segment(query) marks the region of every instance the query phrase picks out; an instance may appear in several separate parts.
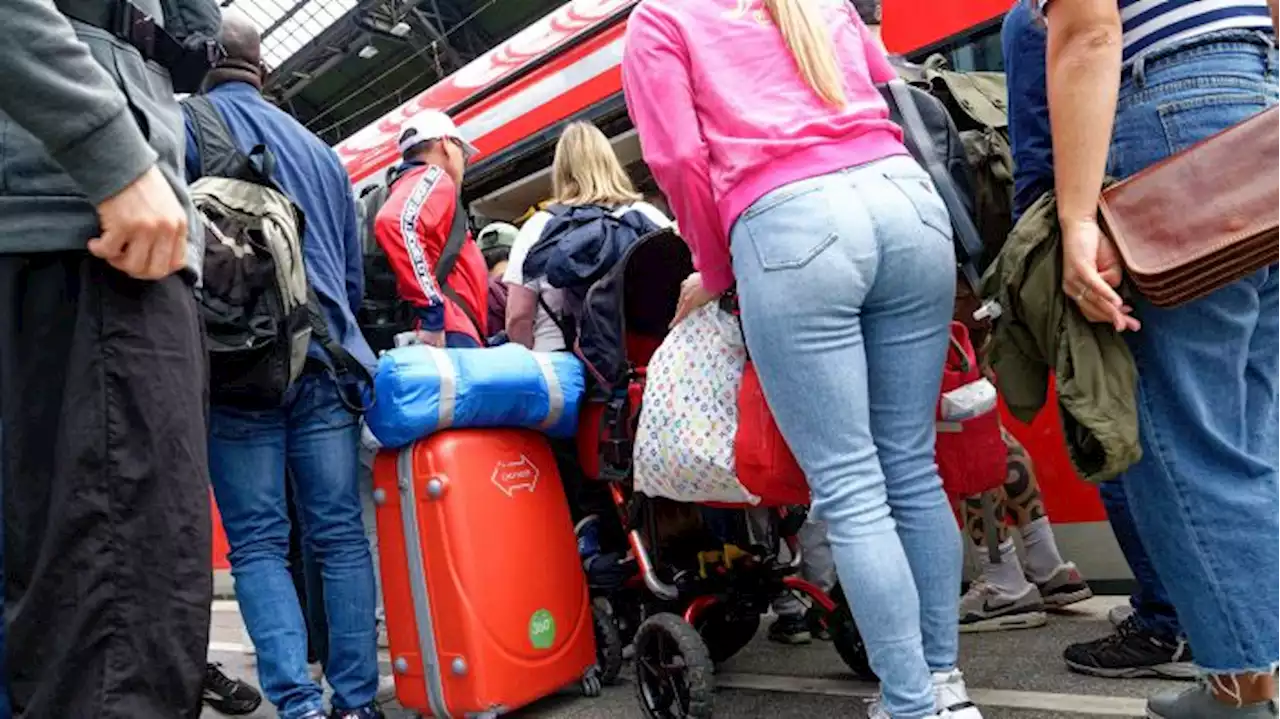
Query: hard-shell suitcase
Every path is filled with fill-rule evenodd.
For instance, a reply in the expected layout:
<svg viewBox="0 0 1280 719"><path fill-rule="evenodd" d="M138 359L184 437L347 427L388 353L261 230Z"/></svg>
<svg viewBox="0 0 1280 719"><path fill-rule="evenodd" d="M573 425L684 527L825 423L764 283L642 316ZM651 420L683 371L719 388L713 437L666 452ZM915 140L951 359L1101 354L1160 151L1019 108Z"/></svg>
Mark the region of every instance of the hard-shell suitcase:
<svg viewBox="0 0 1280 719"><path fill-rule="evenodd" d="M588 695L599 691L592 610L565 497L552 453L543 435L522 429L462 429L442 431L397 451L382 451L375 461L375 488L382 582L392 662L398 699L406 707L436 717L492 717L514 710L580 681Z"/></svg>

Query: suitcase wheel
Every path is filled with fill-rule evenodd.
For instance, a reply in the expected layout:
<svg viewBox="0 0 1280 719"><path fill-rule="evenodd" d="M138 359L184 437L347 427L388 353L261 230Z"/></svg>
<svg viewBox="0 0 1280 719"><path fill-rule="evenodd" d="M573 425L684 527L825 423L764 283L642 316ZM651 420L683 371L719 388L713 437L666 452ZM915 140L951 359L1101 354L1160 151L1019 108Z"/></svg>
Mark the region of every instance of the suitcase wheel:
<svg viewBox="0 0 1280 719"><path fill-rule="evenodd" d="M597 667L599 671L599 680L603 685L610 686L616 683L624 662L623 655L624 646L611 604L607 599L598 598L593 601L593 615L597 653Z"/></svg>
<svg viewBox="0 0 1280 719"><path fill-rule="evenodd" d="M603 686L600 669L596 666L592 666L585 672L581 682L581 688L583 696L590 698L595 698L600 696L602 692Z"/></svg>
<svg viewBox="0 0 1280 719"><path fill-rule="evenodd" d="M635 665L637 693L645 716L654 719L681 717L685 719L711 719L713 708L714 684L714 667L706 644L696 630L678 615L660 612L648 618L638 629L635 640Z"/></svg>

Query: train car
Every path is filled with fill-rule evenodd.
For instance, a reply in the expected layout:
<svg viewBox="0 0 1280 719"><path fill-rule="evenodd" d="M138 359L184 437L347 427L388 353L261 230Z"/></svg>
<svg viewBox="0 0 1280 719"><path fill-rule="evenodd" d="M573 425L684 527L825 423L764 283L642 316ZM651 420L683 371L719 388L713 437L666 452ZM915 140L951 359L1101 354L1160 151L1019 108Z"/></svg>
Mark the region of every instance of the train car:
<svg viewBox="0 0 1280 719"><path fill-rule="evenodd" d="M626 111L620 72L626 21L637 0L573 0L336 146L358 192L368 183L381 181L387 168L398 160L396 140L406 119L426 109L444 110L455 118L464 134L481 150L467 176L463 197L478 220L515 220L550 195L550 167L555 142L563 126L574 120L590 120L603 130L642 192L661 203L661 198L642 161L639 144ZM1067 457L1055 401L1030 426L1005 417L1007 424L1030 450L1062 550L1101 591L1122 590L1132 579L1108 525L1096 488L1077 478ZM881 36L888 50L917 61L940 52L959 70L1002 70L999 38L1000 20L1013 0L882 0Z"/></svg>

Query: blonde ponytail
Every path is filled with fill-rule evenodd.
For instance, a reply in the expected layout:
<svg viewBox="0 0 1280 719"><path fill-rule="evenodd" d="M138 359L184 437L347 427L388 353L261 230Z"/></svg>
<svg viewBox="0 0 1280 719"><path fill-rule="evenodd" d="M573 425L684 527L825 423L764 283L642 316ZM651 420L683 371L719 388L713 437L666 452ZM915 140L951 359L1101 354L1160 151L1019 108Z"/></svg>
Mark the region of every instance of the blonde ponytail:
<svg viewBox="0 0 1280 719"><path fill-rule="evenodd" d="M823 23L819 9L814 6L814 0L764 0L765 6L774 23L779 29L804 79L817 95L829 104L837 108L843 107L847 102L841 75L838 68L834 45L829 32Z"/></svg>

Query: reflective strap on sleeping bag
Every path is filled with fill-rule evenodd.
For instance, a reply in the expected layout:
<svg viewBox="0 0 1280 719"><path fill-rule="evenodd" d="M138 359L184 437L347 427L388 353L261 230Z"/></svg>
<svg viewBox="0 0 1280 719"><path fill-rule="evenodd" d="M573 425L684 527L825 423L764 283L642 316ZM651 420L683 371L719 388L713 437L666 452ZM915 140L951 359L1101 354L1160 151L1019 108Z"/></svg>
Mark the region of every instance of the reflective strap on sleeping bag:
<svg viewBox="0 0 1280 719"><path fill-rule="evenodd" d="M549 406L547 417L539 426L542 430L548 429L556 425L562 417L565 407L565 397L554 367L549 356L538 352L533 352L532 355L538 364L547 385Z"/></svg>
<svg viewBox="0 0 1280 719"><path fill-rule="evenodd" d="M439 416L438 429L452 427L457 399L457 372L449 355L444 349L429 347L428 352L439 370L440 383L439 392Z"/></svg>

